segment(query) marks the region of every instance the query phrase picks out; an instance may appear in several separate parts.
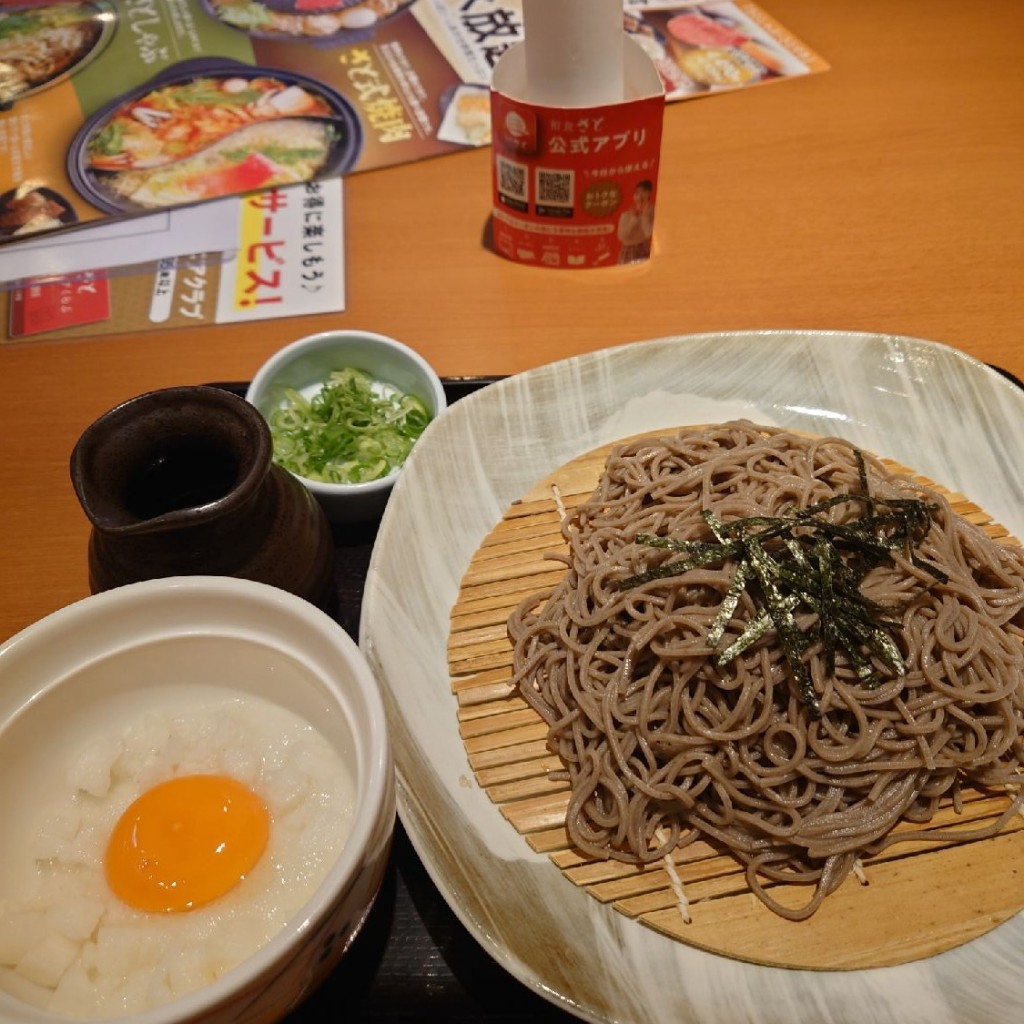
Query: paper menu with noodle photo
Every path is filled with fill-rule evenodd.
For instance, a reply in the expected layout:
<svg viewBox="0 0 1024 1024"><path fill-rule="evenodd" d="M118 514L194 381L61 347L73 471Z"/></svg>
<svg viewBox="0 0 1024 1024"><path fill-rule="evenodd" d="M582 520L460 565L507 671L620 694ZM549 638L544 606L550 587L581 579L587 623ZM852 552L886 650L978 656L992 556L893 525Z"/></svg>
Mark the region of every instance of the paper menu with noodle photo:
<svg viewBox="0 0 1024 1024"><path fill-rule="evenodd" d="M0 7L0 61L9 73L0 83L0 245L14 245L29 234L62 232L105 219L125 219L161 209L427 158L466 149L466 144L438 139L443 100L462 80L411 14L412 4L369 0L347 3L334 33L301 31L308 22L322 28L328 16L294 12L282 19L278 5L217 3L207 0L26 0ZM72 30L82 25L82 53L75 58L63 51ZM42 55L52 59L40 69Z"/></svg>

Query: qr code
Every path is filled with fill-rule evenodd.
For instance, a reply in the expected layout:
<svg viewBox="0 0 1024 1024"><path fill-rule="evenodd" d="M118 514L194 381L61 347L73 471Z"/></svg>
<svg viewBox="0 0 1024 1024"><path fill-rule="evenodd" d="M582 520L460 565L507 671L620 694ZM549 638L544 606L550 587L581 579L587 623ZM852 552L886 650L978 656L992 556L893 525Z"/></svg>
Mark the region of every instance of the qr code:
<svg viewBox="0 0 1024 1024"><path fill-rule="evenodd" d="M538 169L536 177L537 181L537 203L548 206L572 206L574 197L574 175L572 171Z"/></svg>
<svg viewBox="0 0 1024 1024"><path fill-rule="evenodd" d="M513 162L503 157L498 157L499 188L500 192L507 196L525 201L527 197L527 169L525 165Z"/></svg>

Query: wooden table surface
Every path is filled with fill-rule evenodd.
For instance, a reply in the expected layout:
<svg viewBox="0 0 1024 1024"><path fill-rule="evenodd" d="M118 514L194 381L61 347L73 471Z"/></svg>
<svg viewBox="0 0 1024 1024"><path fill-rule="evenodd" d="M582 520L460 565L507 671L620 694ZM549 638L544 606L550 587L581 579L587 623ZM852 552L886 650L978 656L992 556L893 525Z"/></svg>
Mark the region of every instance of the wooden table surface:
<svg viewBox="0 0 1024 1024"><path fill-rule="evenodd" d="M1024 77L1020 73L1024 4L1007 0L763 0L768 11L832 65L824 74L672 105L666 111L654 255L648 264L603 270L559 271L512 265L482 244L490 207L489 152L475 151L353 176L346 181L348 306L343 314L92 339L0 344L0 640L88 592L85 557L88 527L69 482L68 457L79 434L95 417L127 397L161 386L248 378L275 349L299 336L332 327L358 327L394 335L419 350L442 375L506 374L601 347L672 334L758 328L820 328L905 334L944 343L1024 377Z"/></svg>

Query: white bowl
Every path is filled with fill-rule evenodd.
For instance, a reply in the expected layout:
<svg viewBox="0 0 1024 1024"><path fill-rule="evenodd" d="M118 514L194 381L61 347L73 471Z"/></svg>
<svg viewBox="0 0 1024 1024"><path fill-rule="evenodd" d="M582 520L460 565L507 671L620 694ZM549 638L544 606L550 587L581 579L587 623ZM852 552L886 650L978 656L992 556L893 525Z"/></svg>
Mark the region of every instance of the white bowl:
<svg viewBox="0 0 1024 1024"><path fill-rule="evenodd" d="M0 907L9 899L15 852L25 848L26 837L10 826L39 805L41 776L53 775L64 787L69 736L118 720L136 720L155 702L173 713L182 684L215 684L279 706L311 723L341 757L354 780L354 807L348 839L313 894L260 949L212 982L160 1007L116 1018L134 1024L270 1024L284 1016L319 984L339 961L366 919L386 872L395 815L392 757L383 708L371 671L354 642L335 622L304 600L265 584L226 577L193 576L167 578L128 585L80 600L35 623L0 646L0 818L6 825L0 832ZM11 993L13 974L0 979L0 1021L4 1024L66 1024L68 1018L30 1005Z"/></svg>
<svg viewBox="0 0 1024 1024"><path fill-rule="evenodd" d="M331 330L304 337L280 349L257 370L245 396L267 418L284 402L286 389L294 389L309 397L321 387L331 372L349 367L363 370L379 381L420 399L427 407L433 421L446 407L446 398L442 383L435 371L415 350L396 340L380 334L356 330ZM330 520L337 523L367 521L382 514L399 469L382 479L356 484L334 484L311 480L296 474L320 502Z"/></svg>

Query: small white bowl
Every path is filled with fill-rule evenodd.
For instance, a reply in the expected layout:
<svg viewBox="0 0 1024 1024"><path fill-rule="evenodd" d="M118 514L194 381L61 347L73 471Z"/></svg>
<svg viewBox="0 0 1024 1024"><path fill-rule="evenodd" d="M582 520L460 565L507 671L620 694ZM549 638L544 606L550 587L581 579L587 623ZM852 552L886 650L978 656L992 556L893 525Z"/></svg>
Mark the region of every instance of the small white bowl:
<svg viewBox="0 0 1024 1024"><path fill-rule="evenodd" d="M321 387L331 372L349 367L363 370L379 381L418 398L425 404L433 421L447 406L446 396L441 380L425 359L409 346L381 334L356 330L333 330L306 336L280 349L257 370L245 396L267 419L285 401L285 389L293 389L310 397ZM382 515L398 471L377 480L355 484L324 483L296 475L318 499L330 520L337 523L366 521Z"/></svg>
<svg viewBox="0 0 1024 1024"><path fill-rule="evenodd" d="M96 729L118 735L116 723L137 721L155 706L172 715L185 708L175 691L196 683L241 691L244 699L268 701L309 722L340 756L354 782L354 806L348 838L317 889L263 946L213 981L159 1007L115 1018L131 1024L270 1024L292 1010L336 965L365 921L385 876L395 817L393 765L383 706L370 668L355 643L336 623L309 603L275 587L230 577L191 576L167 578L127 585L78 601L35 623L0 646L0 819L6 823L0 834L0 904L18 894L9 892L25 869L26 830L11 827L48 799L47 777L55 781L58 799L68 788L65 762ZM67 1024L68 1017L30 1005L12 991L17 980L6 967L0 981L0 1023L11 1024Z"/></svg>

